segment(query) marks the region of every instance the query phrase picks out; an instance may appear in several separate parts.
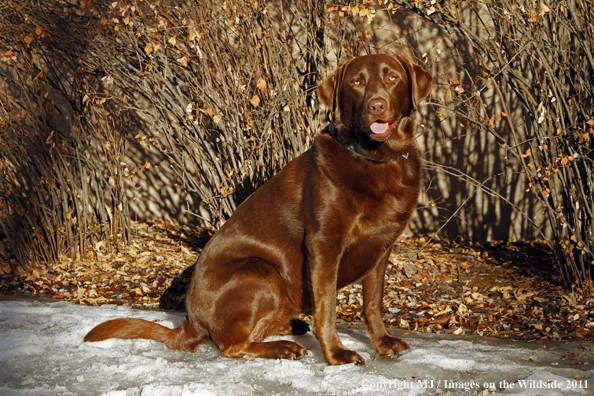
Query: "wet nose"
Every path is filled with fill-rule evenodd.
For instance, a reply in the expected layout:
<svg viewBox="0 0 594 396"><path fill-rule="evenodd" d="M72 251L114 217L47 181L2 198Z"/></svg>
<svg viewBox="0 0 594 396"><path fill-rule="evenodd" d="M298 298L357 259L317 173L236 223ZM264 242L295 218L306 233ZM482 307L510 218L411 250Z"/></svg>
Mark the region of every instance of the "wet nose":
<svg viewBox="0 0 594 396"><path fill-rule="evenodd" d="M368 111L373 114L375 115L379 115L383 114L386 110L387 106L387 101L381 98L374 98L369 101L368 106Z"/></svg>

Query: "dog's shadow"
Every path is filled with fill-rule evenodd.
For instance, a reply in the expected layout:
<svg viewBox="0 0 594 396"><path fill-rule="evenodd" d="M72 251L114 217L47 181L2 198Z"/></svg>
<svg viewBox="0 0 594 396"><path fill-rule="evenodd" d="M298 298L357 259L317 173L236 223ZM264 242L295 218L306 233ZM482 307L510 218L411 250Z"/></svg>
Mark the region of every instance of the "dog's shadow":
<svg viewBox="0 0 594 396"><path fill-rule="evenodd" d="M171 224L163 225L155 223L151 225L157 232L164 233L170 238L185 245L191 250L200 254L206 244L214 234L216 230L213 228L207 228L173 225ZM186 311L185 304L185 300L186 292L194 270L195 263L187 268L171 282L171 283L163 292L159 300L160 308L165 310Z"/></svg>

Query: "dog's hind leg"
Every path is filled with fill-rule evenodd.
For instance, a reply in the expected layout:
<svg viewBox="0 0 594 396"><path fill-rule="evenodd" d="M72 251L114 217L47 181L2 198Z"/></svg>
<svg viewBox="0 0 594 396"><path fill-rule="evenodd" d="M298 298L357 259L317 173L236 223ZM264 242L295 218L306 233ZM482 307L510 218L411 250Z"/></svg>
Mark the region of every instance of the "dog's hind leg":
<svg viewBox="0 0 594 396"><path fill-rule="evenodd" d="M296 311L292 306L287 295L285 282L275 268L261 259L251 258L243 262L240 268L236 269L225 283L224 288L214 302L214 316L208 319L211 338L219 347L223 356L233 358L243 357L296 359L305 355L306 350L303 346L291 341L277 341L263 342L267 336L276 335L287 330ZM305 332L298 322L294 322L296 326L296 331Z"/></svg>
<svg viewBox="0 0 594 396"><path fill-rule="evenodd" d="M251 342L239 345L233 345L221 351L223 356L231 358L237 358L247 356L259 358L280 359L298 359L306 354L306 349L299 344L291 341L279 340L278 341L260 342Z"/></svg>

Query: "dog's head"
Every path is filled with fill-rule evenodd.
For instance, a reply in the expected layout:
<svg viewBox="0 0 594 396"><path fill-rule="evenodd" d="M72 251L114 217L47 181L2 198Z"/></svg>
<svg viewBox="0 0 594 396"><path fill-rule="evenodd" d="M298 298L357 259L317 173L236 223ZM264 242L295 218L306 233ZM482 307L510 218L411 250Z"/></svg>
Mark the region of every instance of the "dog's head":
<svg viewBox="0 0 594 396"><path fill-rule="evenodd" d="M399 150L409 146L413 132L413 121L411 116L418 105L429 93L433 82L432 76L420 66L412 63L404 57L385 54L373 54L354 58L342 64L335 73L326 79L317 89L318 95L323 104L334 112L334 124L339 132L356 140L364 149L374 149L386 141L392 150Z"/></svg>

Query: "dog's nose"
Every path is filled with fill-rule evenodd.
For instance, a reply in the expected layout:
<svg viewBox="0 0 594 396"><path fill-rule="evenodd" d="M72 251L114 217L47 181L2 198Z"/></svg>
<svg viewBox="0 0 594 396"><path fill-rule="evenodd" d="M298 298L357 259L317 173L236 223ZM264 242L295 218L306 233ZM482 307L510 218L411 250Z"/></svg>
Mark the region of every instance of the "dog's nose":
<svg viewBox="0 0 594 396"><path fill-rule="evenodd" d="M373 114L375 115L379 115L383 114L386 110L387 106L387 101L382 98L374 98L369 101L368 106L368 111Z"/></svg>

